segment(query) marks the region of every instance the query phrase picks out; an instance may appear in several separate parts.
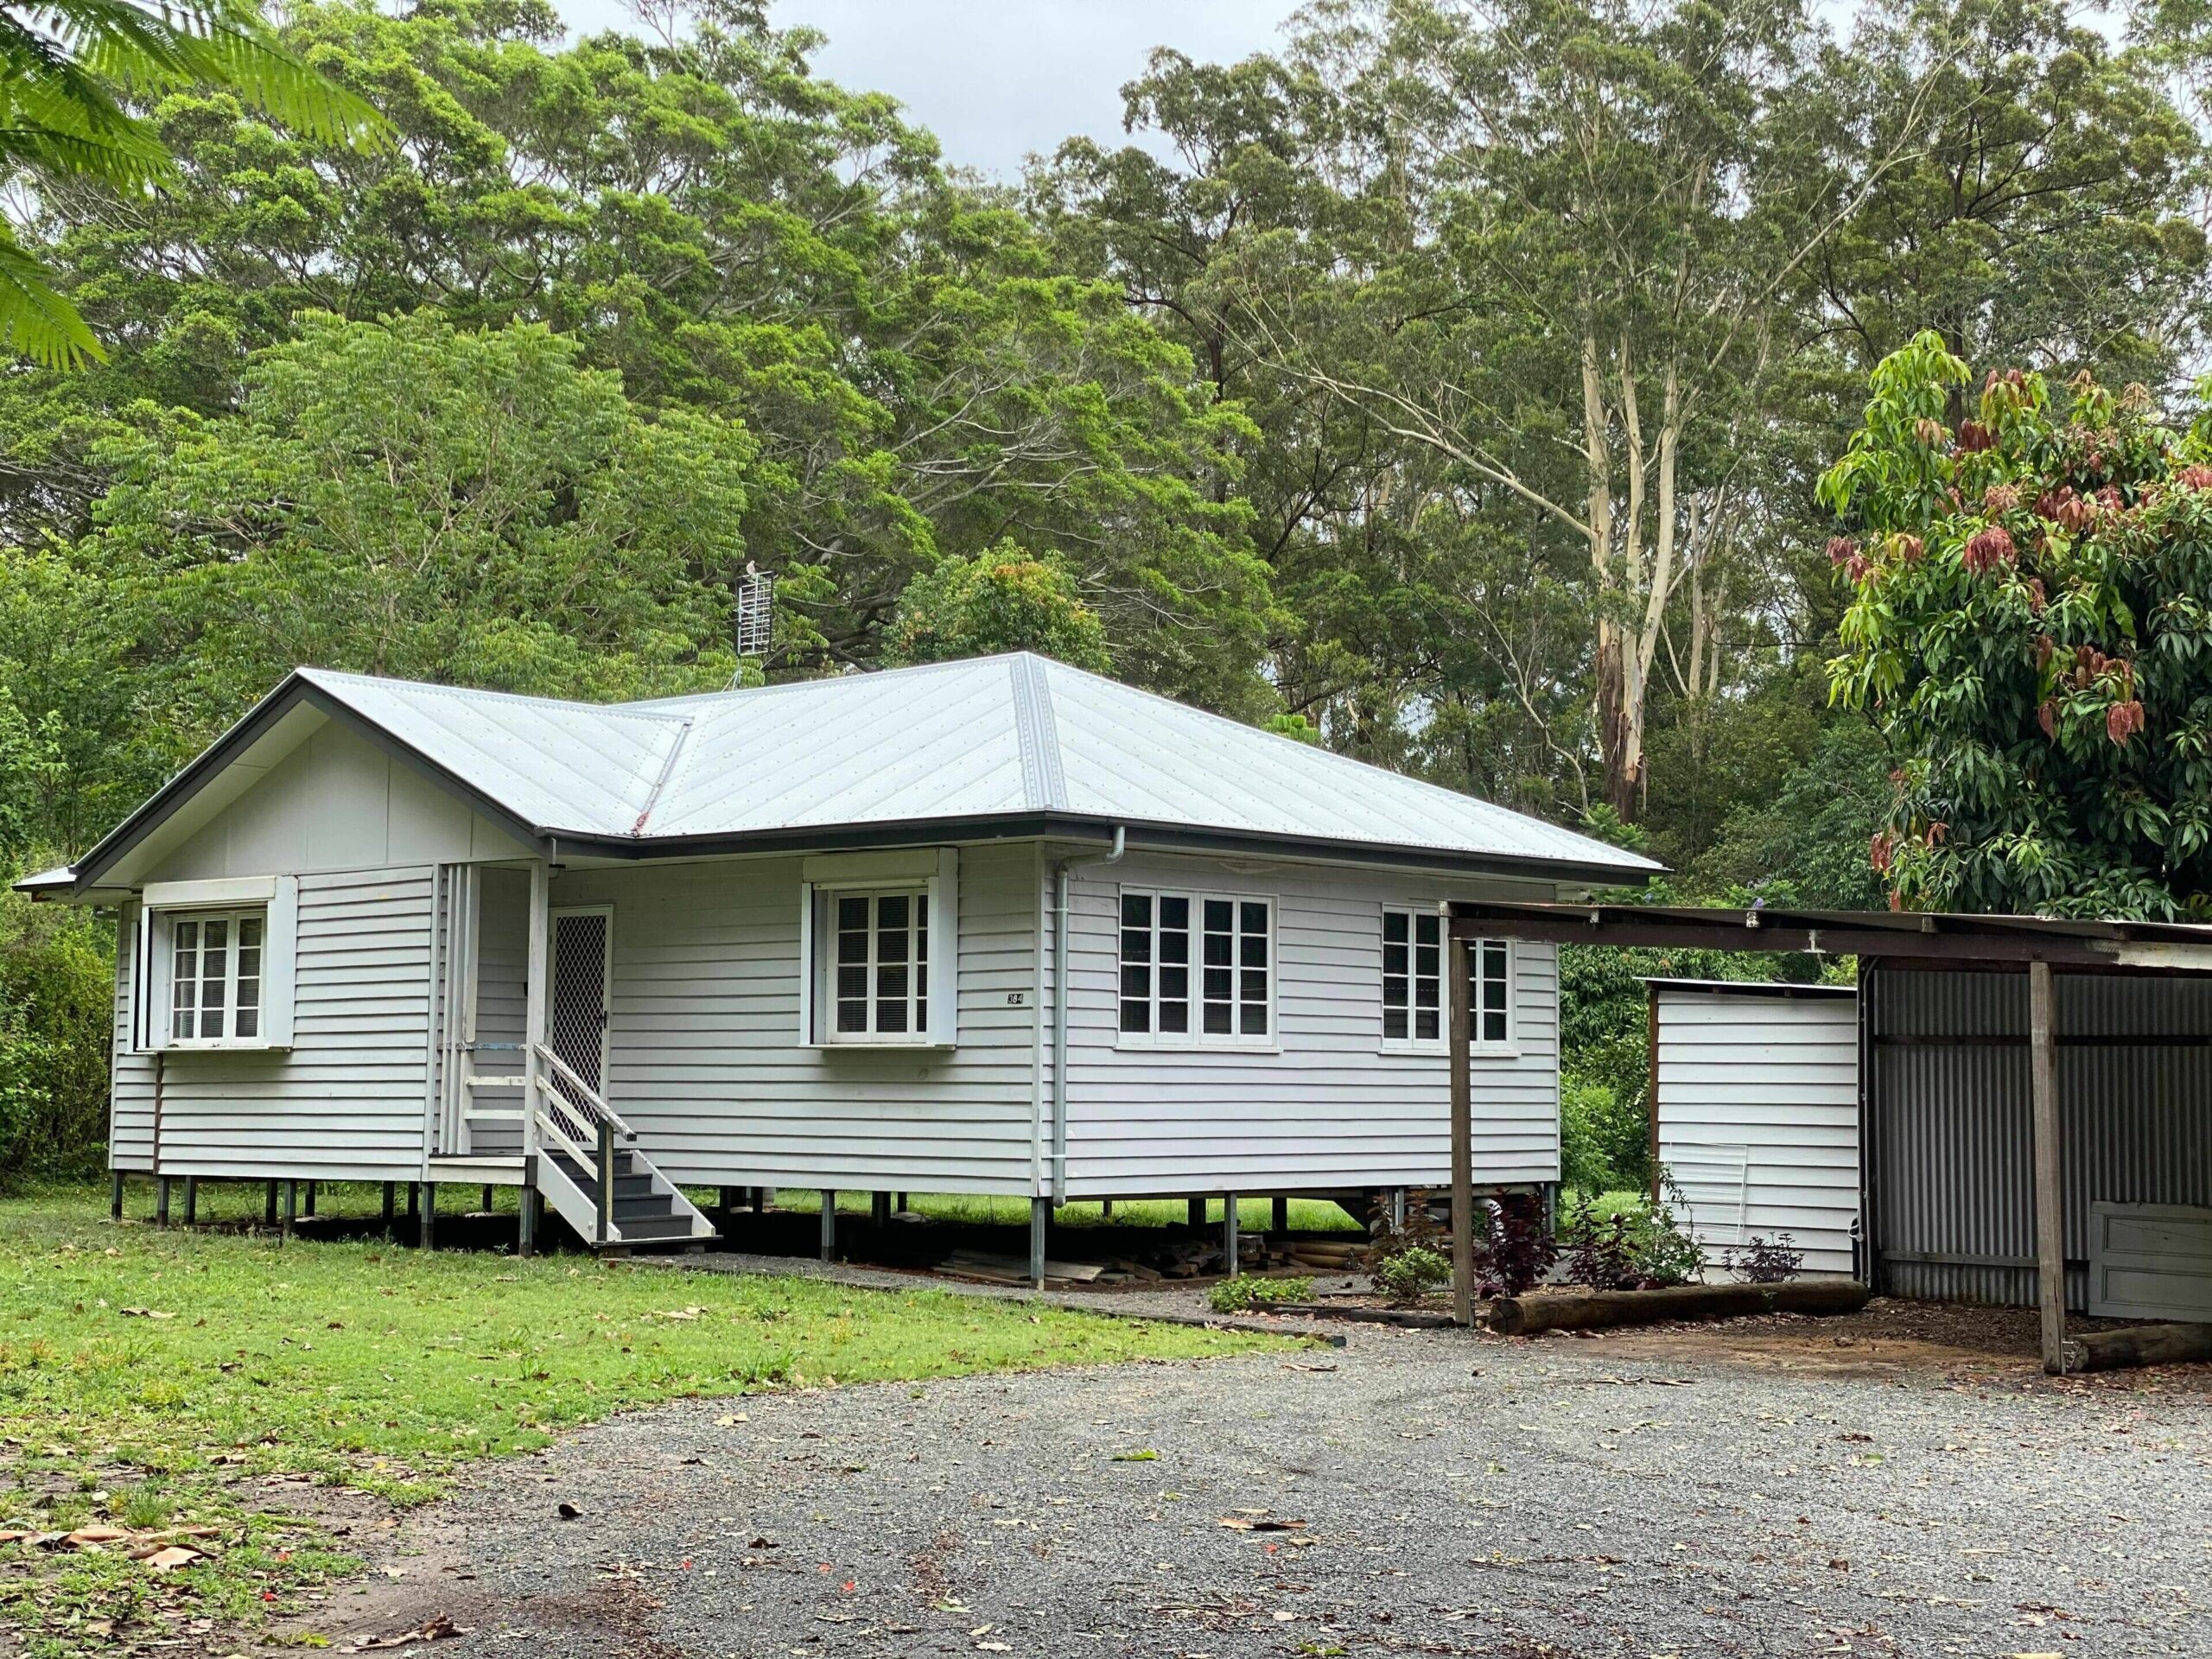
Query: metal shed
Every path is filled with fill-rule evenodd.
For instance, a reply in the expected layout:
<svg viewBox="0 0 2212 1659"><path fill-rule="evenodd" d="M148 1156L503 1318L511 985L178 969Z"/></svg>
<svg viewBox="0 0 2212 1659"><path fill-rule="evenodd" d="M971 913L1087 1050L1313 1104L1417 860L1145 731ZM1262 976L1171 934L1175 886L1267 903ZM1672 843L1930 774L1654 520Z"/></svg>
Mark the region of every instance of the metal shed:
<svg viewBox="0 0 2212 1659"><path fill-rule="evenodd" d="M1694 1235L1711 1253L1785 1235L1815 1272L1856 1273L1859 1198L1858 1021L1855 991L1845 986L1654 978L1649 981L1653 1166L1670 1179Z"/></svg>
<svg viewBox="0 0 2212 1659"><path fill-rule="evenodd" d="M1474 900L1452 906L1453 942L1501 935L1553 944L1811 953L1857 958L1862 1269L1878 1293L2036 1305L2040 1312L2045 1370L2060 1375L2075 1357L2065 1338L2066 1311L2183 1319L2212 1318L2212 926L2108 920ZM1465 1105L1463 1077L1455 1076L1454 1122Z"/></svg>

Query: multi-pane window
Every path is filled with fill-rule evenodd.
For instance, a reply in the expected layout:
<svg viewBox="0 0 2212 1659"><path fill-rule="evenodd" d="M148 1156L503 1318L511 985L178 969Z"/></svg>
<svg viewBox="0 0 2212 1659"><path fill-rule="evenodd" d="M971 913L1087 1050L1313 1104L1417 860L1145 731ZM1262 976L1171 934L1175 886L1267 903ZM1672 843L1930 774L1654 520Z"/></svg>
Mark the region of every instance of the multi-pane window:
<svg viewBox="0 0 2212 1659"><path fill-rule="evenodd" d="M1125 891L1120 899L1120 1030L1125 1036L1175 1042L1263 1044L1273 1039L1272 901L1258 899Z"/></svg>
<svg viewBox="0 0 2212 1659"><path fill-rule="evenodd" d="M1441 1043L1450 1014L1443 1004L1445 943L1442 915L1433 911L1385 910L1382 918L1382 1039L1389 1046ZM1511 951L1510 941L1482 938L1470 944L1471 1041L1478 1046L1505 1046L1511 1042Z"/></svg>
<svg viewBox="0 0 2212 1659"><path fill-rule="evenodd" d="M838 892L830 898L834 934L832 1001L835 1041L910 1040L928 1031L928 897L926 888L868 893Z"/></svg>
<svg viewBox="0 0 2212 1659"><path fill-rule="evenodd" d="M175 916L171 938L171 1040L179 1043L208 1043L257 1039L261 1034L266 913L259 909L222 912L194 912Z"/></svg>
<svg viewBox="0 0 2212 1659"><path fill-rule="evenodd" d="M1442 966L1441 913L1392 910L1384 912L1382 979L1383 1036L1386 1042L1436 1042L1442 1039L1445 1014L1441 1007Z"/></svg>

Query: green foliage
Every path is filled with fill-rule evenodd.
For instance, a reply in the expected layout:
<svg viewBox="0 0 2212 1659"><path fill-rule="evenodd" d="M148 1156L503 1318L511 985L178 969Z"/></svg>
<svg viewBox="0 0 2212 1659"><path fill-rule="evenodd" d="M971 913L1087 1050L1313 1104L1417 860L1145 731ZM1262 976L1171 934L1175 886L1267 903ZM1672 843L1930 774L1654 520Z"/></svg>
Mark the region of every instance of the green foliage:
<svg viewBox="0 0 2212 1659"><path fill-rule="evenodd" d="M1274 715L1262 723L1262 728L1306 744L1319 746L1324 742L1323 733L1303 715L1285 713Z"/></svg>
<svg viewBox="0 0 2212 1659"><path fill-rule="evenodd" d="M1310 1302L1313 1294L1311 1277L1268 1278L1242 1275L1222 1280L1209 1287L1205 1295L1209 1306L1217 1313L1262 1310L1275 1304Z"/></svg>
<svg viewBox="0 0 2212 1659"><path fill-rule="evenodd" d="M1836 700L1873 715L1899 758L1892 804L1870 851L1895 903L1909 908L2165 917L2212 912L2212 414L2170 423L2139 385L2114 395L2084 372L2056 400L2041 375L1991 372L1971 418L1946 425L1942 408L1968 370L1930 333L1881 365L1866 423L1821 485L1822 498L1859 532L1831 544L1840 578L1855 589L1830 670Z"/></svg>
<svg viewBox="0 0 2212 1659"><path fill-rule="evenodd" d="M970 559L947 557L912 581L902 594L886 649L888 661L910 664L939 662L1011 651L1032 651L1102 674L1111 670L1102 621L1084 602L1064 559L1055 553L1033 556L1008 539Z"/></svg>
<svg viewBox="0 0 2212 1659"><path fill-rule="evenodd" d="M1586 1076L1562 1077L1560 1109L1561 1183L1567 1189L1586 1193L1612 1191L1648 1180L1649 1147L1648 1119L1643 1095L1626 1092Z"/></svg>
<svg viewBox="0 0 2212 1659"><path fill-rule="evenodd" d="M1562 1229L1567 1281L1599 1290L1664 1287L1703 1277L1707 1264L1702 1249L1676 1220L1670 1206L1638 1195L1629 1202L1603 1208L1586 1192L1569 1211Z"/></svg>
<svg viewBox="0 0 2212 1659"><path fill-rule="evenodd" d="M328 141L365 145L385 136L385 125L367 103L324 78L280 44L251 0L42 0L0 9L0 164L62 185L81 179L133 198L175 177L175 162L157 127L129 108L187 89L219 89L298 131ZM48 272L0 225L0 347L50 367L77 368L104 353L75 308L50 285Z"/></svg>
<svg viewBox="0 0 2212 1659"><path fill-rule="evenodd" d="M1452 1270L1449 1260L1440 1253L1424 1245L1412 1245L1379 1258L1371 1273L1376 1286L1392 1303L1402 1306L1414 1306L1431 1292L1451 1283Z"/></svg>
<svg viewBox="0 0 2212 1659"><path fill-rule="evenodd" d="M0 895L0 1184L29 1175L81 1174L93 1163L105 1133L107 1087L107 1049L113 1016L111 931L86 911L38 905L10 892Z"/></svg>

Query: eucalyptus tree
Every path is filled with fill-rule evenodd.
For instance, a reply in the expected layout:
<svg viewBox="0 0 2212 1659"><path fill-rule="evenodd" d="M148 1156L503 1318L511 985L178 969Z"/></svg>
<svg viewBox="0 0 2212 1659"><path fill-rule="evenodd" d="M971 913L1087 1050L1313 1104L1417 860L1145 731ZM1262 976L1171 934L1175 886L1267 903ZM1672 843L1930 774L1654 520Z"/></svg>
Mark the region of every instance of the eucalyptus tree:
<svg viewBox="0 0 2212 1659"><path fill-rule="evenodd" d="M1882 156L1855 178L1834 168L1803 96L1821 36L1796 0L1638 8L1601 0L1403 1L1373 6L1338 0L1315 9L1294 51L1354 111L1338 170L1403 207L1402 236L1336 270L1359 327L1312 334L1310 305L1261 302L1248 324L1283 372L1362 410L1391 437L1434 454L1454 486L1484 502L1517 503L1538 536L1579 564L1589 630L1589 686L1601 798L1625 817L1643 798L1648 709L1671 613L1687 582L1698 597L1684 681L1710 681L1710 577L1739 517L1747 428L1764 417L1764 397L1789 346L1805 266L1897 158Z"/></svg>

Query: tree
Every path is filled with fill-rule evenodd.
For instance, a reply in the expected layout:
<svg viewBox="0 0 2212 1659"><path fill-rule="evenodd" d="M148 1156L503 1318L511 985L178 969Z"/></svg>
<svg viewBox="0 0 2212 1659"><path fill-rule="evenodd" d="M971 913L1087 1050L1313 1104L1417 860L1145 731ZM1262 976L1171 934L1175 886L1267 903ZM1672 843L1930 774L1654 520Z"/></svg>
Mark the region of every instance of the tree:
<svg viewBox="0 0 2212 1659"><path fill-rule="evenodd" d="M1921 0L1900 10L1867 9L1854 20L1848 45L1828 52L1817 84L1823 122L1853 172L1894 157L1847 225L1821 245L1813 264L1815 311L1824 332L1861 373L1930 327L1955 356L1986 362L2037 361L2063 376L2085 366L2107 376L2166 385L2199 335L2208 253L2202 220L2190 200L2204 185L2204 149L2150 50L2123 46L2057 0ZM1962 402L1946 415L1954 423L1967 411Z"/></svg>
<svg viewBox="0 0 2212 1659"><path fill-rule="evenodd" d="M382 136L382 123L366 102L331 82L279 44L251 0L36 0L0 5L0 164L53 180L84 179L132 196L175 175L175 158L156 127L133 109L187 87L222 89L289 127L319 138L361 144ZM76 308L51 286L40 262L0 224L0 344L44 365L73 367L103 353Z"/></svg>
<svg viewBox="0 0 2212 1659"><path fill-rule="evenodd" d="M616 375L582 366L576 345L533 324L471 332L421 313L384 323L349 323L324 314L302 319L300 339L254 355L238 414L212 418L161 412L102 453L119 479L99 505L96 530L68 554L20 562L10 574L110 640L129 696L111 711L110 764L132 785L150 788L299 664L571 696L619 698L725 686L734 673L729 584L744 563L740 524L754 446L734 422L677 409L650 418L626 398ZM75 574L78 598L51 568L59 562Z"/></svg>
<svg viewBox="0 0 2212 1659"><path fill-rule="evenodd" d="M1008 651L1032 651L1098 673L1109 672L1111 664L1100 618L1083 601L1064 560L1055 554L1031 555L1009 538L971 559L947 558L909 583L901 596L887 653L894 663L917 664L948 661Z"/></svg>
<svg viewBox="0 0 2212 1659"><path fill-rule="evenodd" d="M1888 160L1855 179L1834 171L1802 115L1804 76L1816 36L1793 0L1635 10L1613 4L1507 0L1465 10L1432 1L1366 10L1343 3L1319 10L1332 26L1302 44L1361 111L1370 190L1392 190L1405 202L1403 235L1346 273L1366 325L1359 348L1334 329L1325 346L1306 335L1306 308L1258 308L1252 324L1285 371L1363 410L1392 437L1433 452L1453 490L1478 512L1520 513L1526 537L1558 542L1580 556L1602 798L1625 817L1642 803L1648 706L1671 612L1687 580L1695 600L1739 524L1744 464L1779 356L1791 341L1792 301L1808 260L1862 200ZM1713 617L1694 604L1685 680L1705 683ZM1504 639L1514 626L1495 613L1491 631Z"/></svg>
<svg viewBox="0 0 2212 1659"><path fill-rule="evenodd" d="M1930 330L1878 366L1865 423L1821 486L1852 532L1832 542L1829 554L1854 592L1830 674L1838 701L1873 714L1900 758L1894 804L1870 849L1896 906L1922 909L2170 917L2212 912L2212 413L2202 405L2185 429L2167 423L2139 384L2114 395L2083 372L2056 397L2040 374L1992 371L1971 418L1948 426L1943 416L1970 372Z"/></svg>
<svg viewBox="0 0 2212 1659"><path fill-rule="evenodd" d="M1126 310L1115 287L1055 268L1046 240L1004 197L949 177L931 141L879 94L848 92L809 73L812 34L769 29L757 7L711 0L658 39L607 33L561 47L559 19L539 0L448 0L398 16L355 4L303 4L283 39L385 107L399 142L372 154L278 130L221 94L177 94L155 112L181 165L175 187L154 200L83 187L38 226L68 292L127 350L88 386L0 386L0 504L25 535L72 533L109 478L91 457L102 423L141 397L212 415L235 406L245 355L290 337L302 309L364 320L428 308L468 327L537 321L577 341L584 363L620 372L626 397L646 411L680 407L743 423L759 447L739 531L779 581L785 629L767 664L772 676L874 663L903 587L942 556L971 557L1006 537L1064 553L1116 639L1125 671L1162 688L1232 707L1266 700L1254 671L1270 610L1266 567L1249 555L1249 509L1234 493L1244 420L1208 399L1186 351Z"/></svg>

